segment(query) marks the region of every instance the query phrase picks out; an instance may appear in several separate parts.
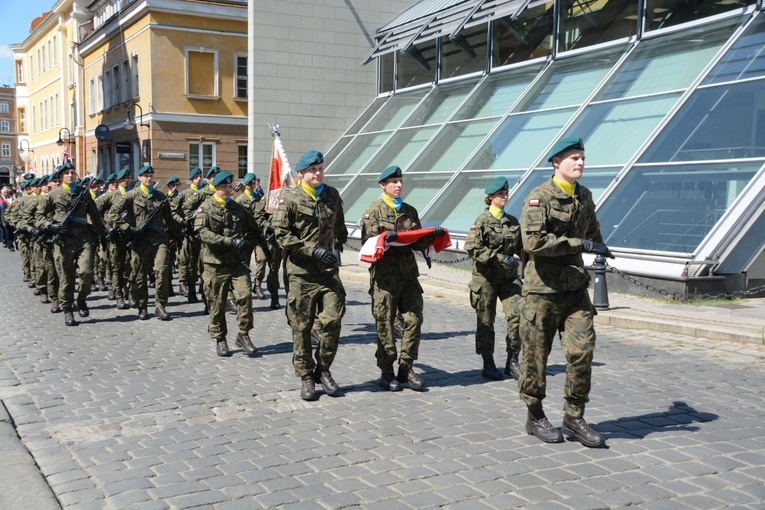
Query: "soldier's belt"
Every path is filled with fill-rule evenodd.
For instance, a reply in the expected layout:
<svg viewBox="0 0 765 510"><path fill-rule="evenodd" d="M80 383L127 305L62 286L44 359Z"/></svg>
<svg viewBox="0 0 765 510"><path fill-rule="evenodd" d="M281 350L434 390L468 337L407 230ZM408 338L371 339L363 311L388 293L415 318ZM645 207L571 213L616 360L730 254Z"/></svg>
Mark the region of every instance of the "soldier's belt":
<svg viewBox="0 0 765 510"><path fill-rule="evenodd" d="M560 265L581 265L582 260L580 255L569 255L557 257L551 257L537 256L531 255L529 260L533 260L536 263L540 263Z"/></svg>

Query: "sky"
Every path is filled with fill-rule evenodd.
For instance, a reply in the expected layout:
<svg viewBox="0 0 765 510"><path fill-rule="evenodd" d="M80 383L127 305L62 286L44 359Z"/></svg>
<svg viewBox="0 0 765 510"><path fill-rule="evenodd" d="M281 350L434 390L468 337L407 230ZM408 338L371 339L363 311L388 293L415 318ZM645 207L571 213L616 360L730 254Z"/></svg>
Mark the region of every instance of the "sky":
<svg viewBox="0 0 765 510"><path fill-rule="evenodd" d="M8 45L22 43L29 35L29 28L33 19L39 16L44 12L50 10L55 4L57 0L0 0L0 12L3 22L0 32L0 86L8 85L13 86L15 78L13 55Z"/></svg>

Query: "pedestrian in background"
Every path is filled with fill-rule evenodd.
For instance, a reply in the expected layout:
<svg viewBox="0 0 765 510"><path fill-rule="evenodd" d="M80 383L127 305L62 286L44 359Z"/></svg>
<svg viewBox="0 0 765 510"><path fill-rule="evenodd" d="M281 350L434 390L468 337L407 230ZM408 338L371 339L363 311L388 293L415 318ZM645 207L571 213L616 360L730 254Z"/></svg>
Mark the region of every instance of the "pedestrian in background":
<svg viewBox="0 0 765 510"><path fill-rule="evenodd" d="M521 398L528 407L526 431L547 443L563 442L563 436L546 418L542 403L546 395L546 370L548 358L556 332L560 334L562 348L567 361L563 425L562 429L567 435L574 436L586 447L599 447L605 444L605 438L584 420L585 405L589 400L593 354L596 337L593 322L595 312L587 291L590 279L581 257L583 252L613 257L607 247L603 244L591 191L577 182L582 177L585 165L584 143L578 136L560 139L552 148L548 160L554 167L554 176L530 192L524 202L521 218L523 247L529 258L524 269L522 314L520 320L520 334L523 341L523 355L519 385Z"/></svg>
<svg viewBox="0 0 765 510"><path fill-rule="evenodd" d="M503 375L496 367L494 359L495 337L495 326L497 299L501 302L506 322L506 345L507 357L504 374L516 380L520 378L519 356L521 345L519 334L519 305L521 298L521 281L518 274L519 263L513 255L520 254L522 247L522 239L518 220L504 211L508 198L509 183L505 177L496 177L485 189L486 196L484 202L488 207L480 214L471 227L464 247L473 260L472 278L469 284L471 306L475 309L477 317L475 342L476 352L483 357L482 377L493 380L503 380Z"/></svg>

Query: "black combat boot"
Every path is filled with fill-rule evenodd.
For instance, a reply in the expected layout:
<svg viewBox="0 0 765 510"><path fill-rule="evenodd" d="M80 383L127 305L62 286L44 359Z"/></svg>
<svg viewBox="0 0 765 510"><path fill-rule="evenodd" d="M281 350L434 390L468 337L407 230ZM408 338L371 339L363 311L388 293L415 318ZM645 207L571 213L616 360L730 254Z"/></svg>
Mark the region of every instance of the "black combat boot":
<svg viewBox="0 0 765 510"><path fill-rule="evenodd" d="M414 371L413 367L408 363L402 362L399 366L397 377L398 381L402 384L407 383L412 390L419 391L423 391L425 387L424 382Z"/></svg>
<svg viewBox="0 0 765 510"><path fill-rule="evenodd" d="M41 300L40 298L41 303L45 304L49 304L51 302L47 294L45 293L44 292L41 296Z"/></svg>
<svg viewBox="0 0 765 510"><path fill-rule="evenodd" d="M117 308L122 310L129 309L130 307L129 303L125 302L125 301L122 297L118 297L117 296L116 301Z"/></svg>
<svg viewBox="0 0 765 510"><path fill-rule="evenodd" d="M381 387L389 391L393 392L400 391L401 387L399 382L395 376L393 372L391 367L388 372L383 372L377 382Z"/></svg>
<svg viewBox="0 0 765 510"><path fill-rule="evenodd" d="M154 313L156 317L163 321L168 321L172 319L171 315L168 313L163 305L157 304L155 308L155 312Z"/></svg>
<svg viewBox="0 0 765 510"><path fill-rule="evenodd" d="M250 356L254 355L257 351L257 349L252 343L248 333L239 333L236 340L236 345L242 348L245 353Z"/></svg>
<svg viewBox="0 0 765 510"><path fill-rule="evenodd" d="M218 356L223 357L228 357L232 355L227 344L225 338L216 340L216 352Z"/></svg>
<svg viewBox="0 0 765 510"><path fill-rule="evenodd" d="M50 312L55 314L56 313L60 313L62 310L60 306L59 307L59 302L57 298L53 298L51 301L51 307Z"/></svg>
<svg viewBox="0 0 765 510"><path fill-rule="evenodd" d="M542 410L534 411L529 410L528 413L526 425L526 430L529 435L533 435L542 441L548 443L560 443L564 441L563 437L559 430L552 426Z"/></svg>
<svg viewBox="0 0 765 510"><path fill-rule="evenodd" d="M520 378L519 351L513 350L508 352L508 356L504 372L507 376L515 380L519 380Z"/></svg>
<svg viewBox="0 0 765 510"><path fill-rule="evenodd" d="M107 300L113 301L114 299L115 301L115 293L113 289L109 289L107 295Z"/></svg>
<svg viewBox="0 0 765 510"><path fill-rule="evenodd" d="M189 287L184 283L179 283L179 292L182 296L187 297L188 297L189 293Z"/></svg>
<svg viewBox="0 0 765 510"><path fill-rule="evenodd" d="M141 320L148 320L149 316L148 312L146 308L140 308L138 312L138 319Z"/></svg>
<svg viewBox="0 0 765 510"><path fill-rule="evenodd" d="M315 387L315 382L312 374L304 376L301 380L301 398L306 401L315 401L317 398Z"/></svg>
<svg viewBox="0 0 765 510"><path fill-rule="evenodd" d="M334 380L329 370L325 369L320 366L316 366L314 377L316 382L320 383L322 387L327 394L331 396L335 396L339 393L340 389L336 382Z"/></svg>
<svg viewBox="0 0 765 510"><path fill-rule="evenodd" d="M186 292L187 299L189 304L194 304L199 302L199 299L196 292L196 290L193 286L191 287L187 287Z"/></svg>
<svg viewBox="0 0 765 510"><path fill-rule="evenodd" d="M68 326L74 326L78 324L78 323L74 318L73 312L70 310L65 310L64 313L65 321L65 325Z"/></svg>
<svg viewBox="0 0 765 510"><path fill-rule="evenodd" d="M273 310L277 310L281 308L279 301L278 296L274 296L272 295L270 308Z"/></svg>
<svg viewBox="0 0 765 510"><path fill-rule="evenodd" d="M85 299L78 299L77 301L77 305L78 315L83 318L88 317L89 315L89 309L88 307Z"/></svg>
<svg viewBox="0 0 765 510"><path fill-rule="evenodd" d="M262 283L260 280L256 280L253 285L252 290L253 294L259 299L262 300L266 298L262 288Z"/></svg>
<svg viewBox="0 0 765 510"><path fill-rule="evenodd" d="M574 436L585 446L592 448L602 447L605 443L605 437L595 430L585 421L583 417L575 418L565 414L561 428L562 432L569 436Z"/></svg>
<svg viewBox="0 0 765 510"><path fill-rule="evenodd" d="M482 377L492 380L502 380L505 378L503 376L496 367L492 354L488 353L481 354L483 358L483 362Z"/></svg>

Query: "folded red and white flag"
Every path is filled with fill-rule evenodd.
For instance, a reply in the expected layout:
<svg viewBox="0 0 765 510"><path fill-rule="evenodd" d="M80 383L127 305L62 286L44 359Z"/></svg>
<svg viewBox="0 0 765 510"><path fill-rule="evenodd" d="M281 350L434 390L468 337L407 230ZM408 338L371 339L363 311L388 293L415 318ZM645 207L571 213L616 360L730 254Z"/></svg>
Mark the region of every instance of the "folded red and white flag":
<svg viewBox="0 0 765 510"><path fill-rule="evenodd" d="M424 237L433 233L435 227L428 227L428 228L399 232L396 241L389 243L386 241L387 237L387 232L370 238L364 243L359 253L359 260L371 264L376 262L381 259L390 246L405 246L413 243ZM447 229L444 235L434 238L430 245L425 251L427 257L433 252L440 252L452 246L449 234Z"/></svg>

